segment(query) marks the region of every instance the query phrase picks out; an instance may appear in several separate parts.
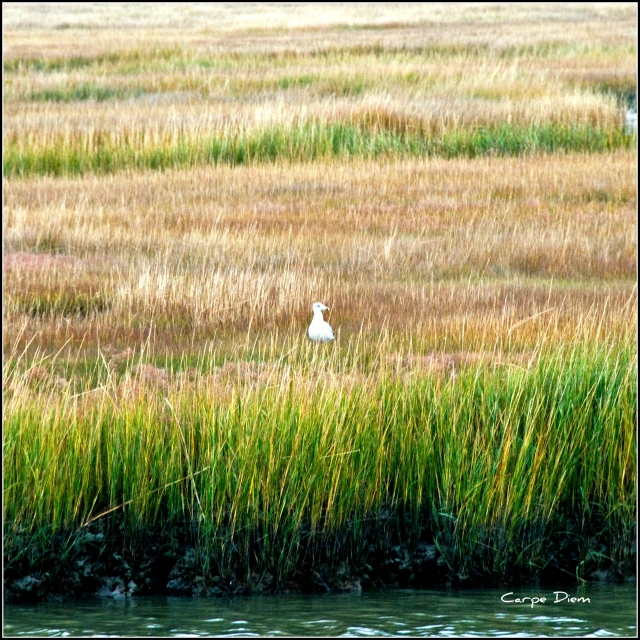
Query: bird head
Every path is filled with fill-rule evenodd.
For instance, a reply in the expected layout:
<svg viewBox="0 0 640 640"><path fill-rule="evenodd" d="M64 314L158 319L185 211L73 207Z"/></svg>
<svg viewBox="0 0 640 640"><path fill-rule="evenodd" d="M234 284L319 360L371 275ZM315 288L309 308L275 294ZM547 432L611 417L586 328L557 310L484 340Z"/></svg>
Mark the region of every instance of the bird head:
<svg viewBox="0 0 640 640"><path fill-rule="evenodd" d="M312 307L312 308L314 312L318 311L329 310L329 307L328 307L323 304L319 302L315 302Z"/></svg>

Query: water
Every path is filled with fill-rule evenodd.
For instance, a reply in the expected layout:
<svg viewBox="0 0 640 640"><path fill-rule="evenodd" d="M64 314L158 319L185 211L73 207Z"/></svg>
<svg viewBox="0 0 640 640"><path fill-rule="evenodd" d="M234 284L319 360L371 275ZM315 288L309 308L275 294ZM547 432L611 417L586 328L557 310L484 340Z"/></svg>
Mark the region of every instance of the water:
<svg viewBox="0 0 640 640"><path fill-rule="evenodd" d="M520 596L547 596L547 602L534 605L501 602L501 596L512 589L456 590L387 590L359 595L297 595L241 597L203 600L174 598L135 598L128 600L89 600L74 604L9 605L4 608L4 636L183 636L316 636L512 636L528 637L539 636L599 637L636 635L636 585L593 586L579 589L557 588L574 596L590 598L590 602L554 602L553 589L518 588L510 599Z"/></svg>

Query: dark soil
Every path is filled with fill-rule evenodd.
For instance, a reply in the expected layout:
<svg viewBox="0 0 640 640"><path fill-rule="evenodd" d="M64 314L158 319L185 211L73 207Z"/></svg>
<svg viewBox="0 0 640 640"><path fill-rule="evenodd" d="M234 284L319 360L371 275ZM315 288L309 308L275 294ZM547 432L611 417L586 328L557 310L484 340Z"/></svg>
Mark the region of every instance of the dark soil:
<svg viewBox="0 0 640 640"><path fill-rule="evenodd" d="M589 538L581 528L581 544L576 544L577 533L569 524L561 537L548 543L548 557L544 566L525 569L514 560L498 573L490 568L486 558L470 558L463 563L456 562L445 538L436 544L427 536L411 542L401 541L401 535L381 535L380 530L359 544L360 552L356 554L344 549L330 550L306 549L287 576L243 561L237 552L231 555L226 570L214 565L202 549L193 528L185 527L146 529L133 532L121 520L93 522L78 532L52 535L40 542L5 533L4 601L8 603L74 599L86 596L121 598L143 595L217 596L239 594L274 594L292 592L356 592L387 587L480 586L500 586L526 584L576 584L580 579L614 581L635 580L636 537L625 542L603 540L601 535Z"/></svg>

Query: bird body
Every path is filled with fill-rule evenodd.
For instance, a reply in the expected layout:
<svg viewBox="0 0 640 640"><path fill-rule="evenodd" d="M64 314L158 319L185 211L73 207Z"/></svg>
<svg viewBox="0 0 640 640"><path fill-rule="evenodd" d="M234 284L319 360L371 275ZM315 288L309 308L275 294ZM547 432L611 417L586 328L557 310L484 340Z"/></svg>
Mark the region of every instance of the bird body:
<svg viewBox="0 0 640 640"><path fill-rule="evenodd" d="M335 336L331 327L323 318L322 311L330 309L321 303L317 302L312 305L313 313L313 318L308 330L308 337L315 342L328 342L334 339Z"/></svg>

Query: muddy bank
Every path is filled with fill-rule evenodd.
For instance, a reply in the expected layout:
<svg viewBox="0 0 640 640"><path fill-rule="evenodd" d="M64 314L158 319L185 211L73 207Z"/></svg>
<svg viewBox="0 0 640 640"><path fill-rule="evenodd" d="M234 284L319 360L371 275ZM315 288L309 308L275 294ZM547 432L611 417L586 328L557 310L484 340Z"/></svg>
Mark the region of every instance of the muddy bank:
<svg viewBox="0 0 640 640"><path fill-rule="evenodd" d="M320 548L317 541L301 552L293 568L285 573L257 562L257 548L244 558L238 549L231 549L224 567L213 562L192 527L148 528L134 532L123 523L99 521L75 532L50 536L45 542L5 534L4 601L8 603L74 599L86 596L121 598L149 595L176 595L210 597L227 595L272 594L295 592L357 592L388 587L493 586L532 584L576 584L579 579L618 582L635 580L636 547L635 537L623 540L586 530L578 521L568 523L563 531L546 541L545 561L535 568L519 563L515 557L497 570L489 552L457 560L452 541L440 536L437 542L426 533L417 540L402 540L400 534L381 536L379 531L358 541L358 554L352 549L331 548L331 541L324 540L324 548Z"/></svg>

